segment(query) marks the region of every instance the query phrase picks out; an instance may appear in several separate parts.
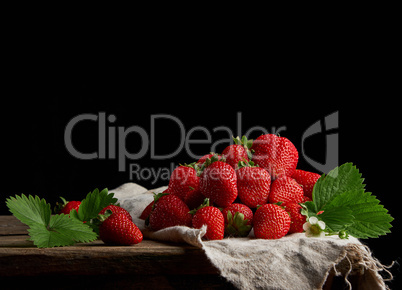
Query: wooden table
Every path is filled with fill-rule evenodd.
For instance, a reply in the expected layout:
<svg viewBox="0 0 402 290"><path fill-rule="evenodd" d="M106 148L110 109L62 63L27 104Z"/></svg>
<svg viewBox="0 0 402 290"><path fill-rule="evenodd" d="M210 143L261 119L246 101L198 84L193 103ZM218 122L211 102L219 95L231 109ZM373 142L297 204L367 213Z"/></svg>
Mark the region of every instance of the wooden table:
<svg viewBox="0 0 402 290"><path fill-rule="evenodd" d="M24 289L35 286L45 286L45 289L73 289L78 286L82 289L223 289L236 289L233 285L220 276L217 268L212 265L201 249L185 244L169 243L145 240L135 246L107 246L100 240L85 244L76 244L75 246L48 248L38 248L28 241L27 227L12 216L0 216L0 289ZM341 289L346 285L341 277L335 277L331 272L323 289ZM351 283L356 286L354 278Z"/></svg>
<svg viewBox="0 0 402 290"><path fill-rule="evenodd" d="M77 287L84 289L127 289L140 288L154 289L158 288L169 289L233 289L234 287L219 275L218 271L209 261L201 249L185 244L164 243L148 240L144 240L135 246L105 246L103 242L99 240L86 244L76 244L75 246L38 249L28 240L27 227L12 216L0 216L0 289L8 289L3 287L4 283L15 286L9 289L24 289L37 285L45 285L52 289L73 289Z"/></svg>

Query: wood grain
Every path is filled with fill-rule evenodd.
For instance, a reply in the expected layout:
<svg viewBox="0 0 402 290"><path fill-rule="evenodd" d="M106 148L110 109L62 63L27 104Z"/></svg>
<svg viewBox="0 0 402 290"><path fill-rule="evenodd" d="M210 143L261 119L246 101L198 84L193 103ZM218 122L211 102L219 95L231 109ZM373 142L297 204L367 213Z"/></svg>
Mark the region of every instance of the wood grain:
<svg viewBox="0 0 402 290"><path fill-rule="evenodd" d="M75 284L84 289L191 289L237 289L220 275L219 271L208 259L202 249L186 244L171 243L148 240L144 240L139 244L131 246L107 246L100 240L89 243L65 247L46 248L42 249L35 247L32 242L28 240L27 227L12 216L0 216L0 285L13 285L2 289L23 289L46 286L50 289L71 289ZM344 278L335 277L332 272L323 289L333 289L345 287Z"/></svg>
<svg viewBox="0 0 402 290"><path fill-rule="evenodd" d="M26 227L12 216L0 216L0 225L2 232L0 237L0 272L2 276L30 276L46 274L56 274L60 273L73 275L80 274L90 275L95 274L126 274L130 273L147 274L151 272L155 274L184 274L188 275L197 274L218 274L218 270L211 264L201 249L185 244L176 244L145 240L134 246L107 246L100 240L89 243L66 247L46 248L42 249L36 248L28 238Z"/></svg>
<svg viewBox="0 0 402 290"><path fill-rule="evenodd" d="M144 240L139 244L131 246L107 246L100 240L84 244L79 243L74 246L39 249L28 240L27 227L12 216L0 216L0 283L12 283L15 288L24 288L43 283L42 278L46 277L46 283L55 282L53 289L68 289L67 284L57 284L58 281L66 278L70 281L92 288L105 289L114 289L118 287L161 288L171 289L182 288L204 289L221 287L232 289L232 285L219 275L219 271L212 265L201 249L185 244L167 243L148 240Z"/></svg>
<svg viewBox="0 0 402 290"><path fill-rule="evenodd" d="M24 235L28 234L27 230L28 228L29 227L23 224L17 219L13 216L12 215L8 216L0 216L0 236L9 235Z"/></svg>

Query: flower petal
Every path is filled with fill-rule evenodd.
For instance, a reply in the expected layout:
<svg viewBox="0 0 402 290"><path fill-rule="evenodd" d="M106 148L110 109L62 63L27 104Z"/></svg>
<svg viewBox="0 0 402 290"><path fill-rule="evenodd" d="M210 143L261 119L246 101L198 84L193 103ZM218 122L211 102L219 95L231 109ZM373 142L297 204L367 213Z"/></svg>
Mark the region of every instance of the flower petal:
<svg viewBox="0 0 402 290"><path fill-rule="evenodd" d="M309 222L313 225L318 223L318 219L315 217L310 217L309 220Z"/></svg>
<svg viewBox="0 0 402 290"><path fill-rule="evenodd" d="M326 225L325 226L325 222L321 221L318 221L318 226L323 230L324 230Z"/></svg>
<svg viewBox="0 0 402 290"><path fill-rule="evenodd" d="M305 222L303 225L303 230L307 232L308 231L310 230L311 226L312 225L308 222Z"/></svg>
<svg viewBox="0 0 402 290"><path fill-rule="evenodd" d="M314 237L314 234L309 230L305 232L305 236L308 237Z"/></svg>

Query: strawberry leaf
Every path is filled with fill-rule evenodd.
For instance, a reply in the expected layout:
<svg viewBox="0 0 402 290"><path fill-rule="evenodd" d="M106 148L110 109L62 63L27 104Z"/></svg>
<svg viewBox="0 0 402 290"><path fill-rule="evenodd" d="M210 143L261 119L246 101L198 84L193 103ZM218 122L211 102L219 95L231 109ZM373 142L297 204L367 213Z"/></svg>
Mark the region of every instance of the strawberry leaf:
<svg viewBox="0 0 402 290"><path fill-rule="evenodd" d="M76 219L63 214L51 215L50 204L36 196L34 197L30 195L28 197L22 194L21 196L11 197L6 200L7 206L12 214L23 223L29 226L28 233L29 231L30 239L37 247L50 247L71 245L77 242L87 242L95 240L97 236L89 226Z"/></svg>
<svg viewBox="0 0 402 290"><path fill-rule="evenodd" d="M313 201L315 205L316 212L323 210L325 205L331 202L333 198L340 194L344 193L346 191L359 190L364 189L365 185L363 183L364 179L361 178L361 175L355 166L351 163L346 163L331 171L326 175L324 174L318 179L314 187L312 195L313 195Z"/></svg>
<svg viewBox="0 0 402 290"><path fill-rule="evenodd" d="M364 238L377 237L390 232L392 218L376 197L365 191L363 182L364 180L356 167L351 163L347 163L338 167L331 171L326 175L322 175L315 184L313 191L313 201L305 202L302 206L302 214L308 217L314 216L326 223L326 231L331 233L336 232L352 235L357 238Z"/></svg>
<svg viewBox="0 0 402 290"><path fill-rule="evenodd" d="M329 209L324 210L319 216L319 220L320 219L325 222L327 230L328 229L334 232L338 232L342 230L345 230L346 227L351 225L354 221L354 217L350 208L338 206L339 207L332 207Z"/></svg>
<svg viewBox="0 0 402 290"><path fill-rule="evenodd" d="M78 213L74 210L69 214L83 222L90 222L91 219L95 219L98 215L101 210L107 206L111 204L115 204L117 202L117 198L114 198L114 193L108 193L108 189L106 188L99 192L96 188L93 192L89 192L84 200L82 200L79 208Z"/></svg>
<svg viewBox="0 0 402 290"><path fill-rule="evenodd" d="M29 225L39 224L42 225L46 225L50 222L51 211L50 204L47 204L45 200L41 199L37 196L34 197L30 195L28 197L23 194L20 196L10 197L6 199L7 206L12 214L23 223Z"/></svg>
<svg viewBox="0 0 402 290"><path fill-rule="evenodd" d="M75 244L77 242L89 242L94 240L98 237L89 226L74 218L71 218L67 215L62 214L58 215L51 216L50 222L48 226L38 224L31 226L28 230L30 236L30 240L33 241L36 246L40 248L48 247L67 246Z"/></svg>
<svg viewBox="0 0 402 290"><path fill-rule="evenodd" d="M346 226L345 229L348 233L357 238L372 238L377 237L380 235L384 235L390 232L391 225L390 223L393 219L388 213L388 212L383 206L379 204L380 201L370 193L363 190L358 190L356 191L346 192L337 196L325 209L321 217L324 218L325 213L329 210L339 209L348 210L353 214L353 222Z"/></svg>

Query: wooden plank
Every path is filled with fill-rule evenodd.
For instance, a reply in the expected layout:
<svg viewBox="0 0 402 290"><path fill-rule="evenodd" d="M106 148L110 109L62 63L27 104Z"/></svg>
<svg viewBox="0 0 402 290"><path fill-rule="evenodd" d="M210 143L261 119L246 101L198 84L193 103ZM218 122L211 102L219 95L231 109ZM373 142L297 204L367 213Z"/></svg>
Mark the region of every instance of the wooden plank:
<svg viewBox="0 0 402 290"><path fill-rule="evenodd" d="M5 215L0 215L0 236L7 235L26 235L27 233L28 226L27 226L22 223L12 215L7 216Z"/></svg>
<svg viewBox="0 0 402 290"><path fill-rule="evenodd" d="M28 238L26 227L22 230L22 224L12 216L0 216L0 222L4 235L0 236L0 276L17 276L54 275L60 274L67 275L106 275L111 273L119 275L133 274L144 275L151 273L155 275L164 275L168 274L177 275L211 274L217 275L218 271L209 261L202 250L187 244L166 243L148 240L144 240L139 244L131 246L108 246L99 240L89 243L66 247L60 247L40 249L35 247L32 242L27 240Z"/></svg>
<svg viewBox="0 0 402 290"><path fill-rule="evenodd" d="M75 275L125 274L148 274L152 272L156 275L174 274L178 275L209 274L218 274L218 270L210 263L202 250L188 245L172 244L146 240L137 245L125 247L121 246L106 246L100 240L86 244L77 244L76 246L40 249L33 246L31 242L25 240L29 236L19 236L18 238L0 237L0 276L24 276L58 274L69 275Z"/></svg>
<svg viewBox="0 0 402 290"><path fill-rule="evenodd" d="M0 277L0 282L3 290L10 289L31 289L34 287L40 287L46 289L65 289L69 290L75 288L86 289L175 289L195 290L200 289L204 290L209 289L217 289L221 290L230 289L238 289L224 279L222 276L216 275L153 275L150 273L147 275L99 275L89 276L85 275L77 276L53 275L49 276L32 276L20 278L8 277Z"/></svg>

